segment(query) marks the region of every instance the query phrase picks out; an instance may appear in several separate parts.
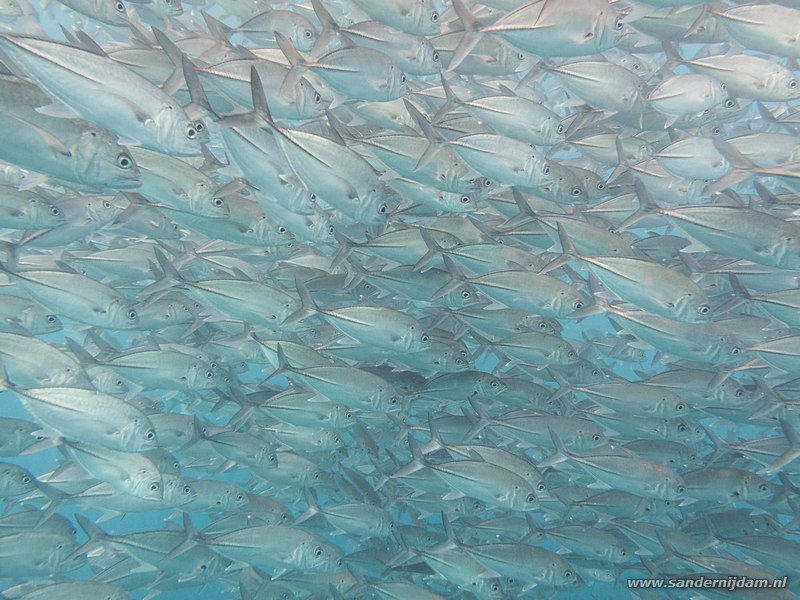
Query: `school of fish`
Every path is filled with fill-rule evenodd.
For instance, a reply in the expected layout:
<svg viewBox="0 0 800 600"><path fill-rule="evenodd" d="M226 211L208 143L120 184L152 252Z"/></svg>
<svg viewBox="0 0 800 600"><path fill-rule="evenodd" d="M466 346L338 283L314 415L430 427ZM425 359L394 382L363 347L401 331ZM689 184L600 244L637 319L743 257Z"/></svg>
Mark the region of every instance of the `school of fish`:
<svg viewBox="0 0 800 600"><path fill-rule="evenodd" d="M0 0L0 597L9 600L240 599L430 600L800 598L800 45L800 1L655 0ZM768 582L768 589L733 591L690 583L737 579Z"/></svg>

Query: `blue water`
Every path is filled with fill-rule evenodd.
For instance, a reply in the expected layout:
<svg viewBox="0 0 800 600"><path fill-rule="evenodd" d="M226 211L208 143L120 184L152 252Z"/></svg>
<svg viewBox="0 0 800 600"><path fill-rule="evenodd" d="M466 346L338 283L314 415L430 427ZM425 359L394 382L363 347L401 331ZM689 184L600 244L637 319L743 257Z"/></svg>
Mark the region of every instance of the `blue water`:
<svg viewBox="0 0 800 600"><path fill-rule="evenodd" d="M313 453L296 450L318 464L326 482L316 487L322 508L353 501L333 478L345 466L359 471L376 487L382 473L373 466L360 439L349 429L341 432L344 449L336 452ZM182 511L177 509L109 516L99 510L69 501L58 512L68 518L80 514L99 525L108 534L119 536L134 532L182 527ZM558 590L543 586L519 597L517 582L512 583L506 597L604 599L638 598L624 587L626 578L646 576L641 563L634 559L632 564L616 567L616 582L586 581L592 585ZM64 39L59 26L80 27L100 45L132 44L122 31L77 15L56 1L45 8L34 2L35 20L52 39ZM174 452L181 462L181 474L189 478L226 480L248 491L280 499L296 519L308 508L299 487L280 493L261 482L253 482L248 468L234 468L224 472L192 466L180 450ZM142 395L163 400L165 411L192 414L205 426L225 428L239 407L232 402L216 406L216 398L193 398L166 390L150 390ZM206 598L240 598L238 581L250 581L234 568L225 577L202 585L164 591L141 586L126 590L136 599L155 597L170 600ZM669 369L671 360L647 346L636 363L617 359L604 354L601 348L593 353L592 362L610 376L636 381ZM384 414L361 414L361 418L380 450L381 469L390 474L389 450L404 464L412 458L404 437ZM702 413L690 416L732 444L780 434L780 424L731 422ZM398 569L383 571L379 566L353 560L350 564L353 573L383 579L413 581L451 597L473 598L466 592L447 585L438 577L423 578ZM393 556L402 550L392 537L369 541L333 534L320 517L299 526L335 544L345 556L366 550L372 541ZM580 350L585 347L583 334L589 332L611 335L617 334L606 314L595 314L583 319L560 319L561 336ZM58 467L66 459L57 446L38 453L3 459L21 465L40 477ZM415 522L402 498L385 497L386 507L397 525L421 524L443 538L445 533L438 513ZM430 402L407 398L408 407L403 416L403 423L412 429L417 442L428 442L427 421ZM561 87L556 78L548 75L537 78L533 88L562 117L574 111L563 103ZM736 120L727 123L729 137L740 132L770 129L760 120L756 105L744 102ZM273 371L262 363L248 363L246 372L236 375L235 386L244 391L256 390ZM450 511L457 535L466 538L473 518L483 520L509 512L499 507L489 506L466 516ZM185 16L164 21L176 27L168 33L176 40L178 28L203 29L200 6L184 2ZM106 341L123 350L145 344L148 332L130 332L107 330L102 333ZM768 512L784 527L794 517L775 505L731 501L713 508L752 508L755 513ZM37 337L55 346L62 346L67 336L82 341L87 326L61 316L65 331ZM547 369L519 371L505 366L497 375L526 377L556 392L558 385ZM62 576L77 580L91 580L104 562L97 549L87 553L87 565ZM12 393L0 393L0 416L32 419ZM490 350L474 358L471 369L491 373L496 370L500 359ZM530 513L539 527L558 527L567 512L557 510L555 515L542 510ZM683 235L680 230L668 227L646 228L631 227L628 233L641 238L650 235ZM457 414L470 405L460 397L435 407L434 415ZM583 157L579 151L569 146L552 150L547 159L560 163ZM206 3L208 12L232 26L241 21L227 13L225 3ZM514 452L535 461L547 457L554 448L521 448L509 446ZM225 513L192 512L190 518L199 531ZM752 390L755 378L763 376L763 371L731 372L730 377ZM425 302L399 302L401 309L409 314L436 313ZM716 309L731 297L722 278L714 283L719 288L710 293ZM764 380L767 388L793 379L796 374L774 371ZM709 506L688 504L682 508L683 523L701 515ZM425 224L424 218L392 216L395 228ZM211 149L220 160L227 155L218 132L212 132ZM680 44L683 56L693 56L709 49L709 45ZM544 474L549 485L557 488L564 484L561 468ZM746 199L756 194L756 189L748 178L734 189ZM486 200L476 218L490 223L496 207ZM752 565L758 563L736 547L723 547L729 555ZM494 418L512 408L502 405L502 396L496 406L487 401L484 405ZM787 392L784 413L791 424L796 418L796 408ZM268 380L272 389L285 389L290 383L285 375ZM438 86L437 77L409 79L415 86ZM706 440L696 448L702 460L709 458L714 450ZM768 103L777 116L781 109L795 110L797 100L780 104ZM557 553L565 549L550 539L536 544ZM342 291L338 306L357 303L355 296ZM328 256L335 254L336 247L307 244ZM580 278L588 278L589 271L573 261L571 265ZM790 463L782 472L789 477L797 476L797 466ZM464 338L471 352L478 350L478 342L468 335ZM797 591L798 571L789 573L792 591ZM761 178L776 192L782 188L775 179ZM461 85L474 85L477 93L482 93L474 79L462 78ZM796 222L796 214L772 211L791 222ZM25 580L17 581L0 581L1 591ZM621 443L629 441L625 436L609 432L610 437ZM614 169L598 168L598 175L606 179ZM376 301L385 306L395 306L390 296ZM283 3L309 15L296 1ZM550 508L555 498L550 492L542 497ZM675 74L691 72L685 65L674 68ZM796 540L794 531L782 532L785 539ZM776 474L767 478L776 486L782 485ZM341 8L341 2L326 2L332 10ZM517 83L521 74L516 74L503 83ZM362 232L353 227L346 232L354 237ZM331 597L324 588L314 598ZM732 597L757 598L742 591ZM80 544L87 539L81 530L76 536ZM782 488L794 501L797 492ZM762 466L751 461L751 471L758 471ZM245 42L241 36L232 37L234 44ZM226 176L215 175L218 184L226 181ZM796 62L782 60L789 68L796 67ZM286 126L301 128L302 122L293 122ZM74 247L50 249L53 254ZM102 246L107 240L98 236L95 241ZM736 308L744 314L758 309ZM695 259L704 259L704 254L692 253ZM694 596L676 593L674 597L687 598ZM788 277L797 277L797 272L786 271ZM95 352L93 344L86 343L86 349ZM562 273L556 276L567 282L568 277ZM31 501L41 508L41 498ZM657 137L652 133L643 133L645 138ZM678 260L671 267L681 270ZM446 6L440 5L440 12L444 16ZM662 135L658 142L663 146L666 142ZM17 510L9 502L6 510ZM379 232L371 230L368 237L373 237ZM141 570L158 569L158 564ZM532 252L531 246L517 245ZM190 251L198 245L191 240ZM791 332L782 323L773 322ZM48 307L57 313L59 307ZM198 64L203 60L193 55Z"/></svg>

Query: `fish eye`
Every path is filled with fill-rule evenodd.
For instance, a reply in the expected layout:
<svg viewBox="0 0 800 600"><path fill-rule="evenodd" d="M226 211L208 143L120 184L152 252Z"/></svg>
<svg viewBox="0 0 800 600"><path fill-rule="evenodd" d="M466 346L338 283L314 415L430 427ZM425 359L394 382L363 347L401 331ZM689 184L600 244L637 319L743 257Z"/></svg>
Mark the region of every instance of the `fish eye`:
<svg viewBox="0 0 800 600"><path fill-rule="evenodd" d="M214 376L213 372L209 370L209 371L205 372L207 373L205 374L207 379L212 379Z"/></svg>
<svg viewBox="0 0 800 600"><path fill-rule="evenodd" d="M333 226L329 226L328 231L331 235L332 234L335 232L335 228Z"/></svg>
<svg viewBox="0 0 800 600"><path fill-rule="evenodd" d="M623 549L620 551L620 555L624 557L625 556L627 556L627 551Z"/></svg>
<svg viewBox="0 0 800 600"><path fill-rule="evenodd" d="M569 351L568 354L568 358L572 359L575 358L575 352L573 351Z"/></svg>
<svg viewBox="0 0 800 600"><path fill-rule="evenodd" d="M320 547L316 547L314 551L314 556L318 558L322 556L323 554L323 552L321 548Z"/></svg>
<svg viewBox="0 0 800 600"><path fill-rule="evenodd" d="M575 310L579 310L583 308L583 302L580 300L575 300L572 305Z"/></svg>
<svg viewBox="0 0 800 600"><path fill-rule="evenodd" d="M159 488L160 487L158 483L156 482L154 482L150 484L149 489L152 491L157 491Z"/></svg>
<svg viewBox="0 0 800 600"><path fill-rule="evenodd" d="M379 208L379 213L384 214L387 212L387 207L385 204L381 204Z"/></svg>
<svg viewBox="0 0 800 600"><path fill-rule="evenodd" d="M497 389L495 388L499 387L499 383L496 381L492 381L490 385L491 387Z"/></svg>
<svg viewBox="0 0 800 600"><path fill-rule="evenodd" d="M205 130L205 126L203 122L198 120L194 122L194 126L196 131L199 133L204 131Z"/></svg>
<svg viewBox="0 0 800 600"><path fill-rule="evenodd" d="M710 308L707 304L703 304L699 306L698 311L701 315L708 315L710 312Z"/></svg>
<svg viewBox="0 0 800 600"><path fill-rule="evenodd" d="M598 442L602 439L600 434L594 434L592 437L593 441Z"/></svg>
<svg viewBox="0 0 800 600"><path fill-rule="evenodd" d="M244 495L242 493L238 493L236 499L241 502L244 498Z"/></svg>
<svg viewBox="0 0 800 600"><path fill-rule="evenodd" d="M549 165L545 165L543 169L543 173L546 175L549 175L551 171L550 167Z"/></svg>
<svg viewBox="0 0 800 600"><path fill-rule="evenodd" d="M559 124L557 128L557 133L560 134L564 133L565 129L563 125L564 124Z"/></svg>
<svg viewBox="0 0 800 600"><path fill-rule="evenodd" d="M572 575L571 571L567 570L564 573L564 578L568 579L572 577Z"/></svg>
<svg viewBox="0 0 800 600"><path fill-rule="evenodd" d="M321 95L317 92L315 92L314 97L314 102L315 104L319 104L321 101ZM312 197L313 195L315 200L315 197L312 193Z"/></svg>
<svg viewBox="0 0 800 600"><path fill-rule="evenodd" d="M189 494L192 492L192 488L191 487L187 485L188 486L184 486L183 491L183 493L188 495Z"/></svg>
<svg viewBox="0 0 800 600"><path fill-rule="evenodd" d="M598 190L602 190L605 188L605 184L602 182L598 182L597 186L596 186Z"/></svg>
<svg viewBox="0 0 800 600"><path fill-rule="evenodd" d="M308 39L312 38L313 34L313 33L310 29L306 29L305 31L304 29L304 36Z"/></svg>
<svg viewBox="0 0 800 600"><path fill-rule="evenodd" d="M221 198L215 198L213 202L215 206L219 208L220 207L224 206L224 200Z"/></svg>
<svg viewBox="0 0 800 600"><path fill-rule="evenodd" d="M48 315L47 318L48 323L55 323L57 319L56 318L54 315Z"/></svg>
<svg viewBox="0 0 800 600"><path fill-rule="evenodd" d="M463 292L462 290L461 297L464 299L468 299L471 295L471 293L469 291L465 290Z"/></svg>
<svg viewBox="0 0 800 600"><path fill-rule="evenodd" d="M725 105L727 108L731 108L734 107L735 104L733 100L729 98L730 99L726 100Z"/></svg>
<svg viewBox="0 0 800 600"><path fill-rule="evenodd" d="M788 82L788 87L791 89L796 89L798 85L798 84L797 80L793 79Z"/></svg>
<svg viewBox="0 0 800 600"><path fill-rule="evenodd" d="M421 339L422 342L427 342L429 339L428 335L426 334L422 334Z"/></svg>
<svg viewBox="0 0 800 600"><path fill-rule="evenodd" d="M50 212L51 216L59 216L61 212L58 208L53 206L53 207L50 208Z"/></svg>
<svg viewBox="0 0 800 600"><path fill-rule="evenodd" d="M634 71L638 71L641 69L641 65L638 63L634 63L633 62L632 67Z"/></svg>
<svg viewBox="0 0 800 600"><path fill-rule="evenodd" d="M130 309L127 314L128 319L133 320L137 318L137 313L134 309Z"/></svg>
<svg viewBox="0 0 800 600"><path fill-rule="evenodd" d="M470 203L471 198L467 195L462 195L460 199L460 200L463 204L467 204Z"/></svg>
<svg viewBox="0 0 800 600"><path fill-rule="evenodd" d="M431 21L434 23L438 23L439 21L439 14L435 9L431 14Z"/></svg>
<svg viewBox="0 0 800 600"><path fill-rule="evenodd" d="M405 84L406 80L406 76L405 73L401 73L400 80L401 84Z"/></svg>
<svg viewBox="0 0 800 600"><path fill-rule="evenodd" d="M438 62L439 60L439 55L438 51L434 51L432 57L432 58L434 62Z"/></svg>
<svg viewBox="0 0 800 600"><path fill-rule="evenodd" d="M685 407L683 403L678 403L675 408L679 411L683 411Z"/></svg>
<svg viewBox="0 0 800 600"><path fill-rule="evenodd" d="M397 404L397 398L393 396L390 400L390 404L395 405Z"/></svg>
<svg viewBox="0 0 800 600"><path fill-rule="evenodd" d="M197 138L197 131L193 125L189 124L186 129L186 136L191 140L193 140Z"/></svg>
<svg viewBox="0 0 800 600"><path fill-rule="evenodd" d="M624 24L622 20L623 19L618 19L615 24L615 28L617 31L621 31L623 28Z"/></svg>
<svg viewBox="0 0 800 600"><path fill-rule="evenodd" d="M117 157L116 162L117 166L122 169L130 169L133 165L133 160L130 155L125 152L121 152Z"/></svg>
<svg viewBox="0 0 800 600"><path fill-rule="evenodd" d="M717 126L712 129L712 133L715 137L716 136L720 135L721 131L721 128Z"/></svg>
<svg viewBox="0 0 800 600"><path fill-rule="evenodd" d="M278 233L281 234L285 234L287 231L285 227L281 226L279 226L278 229Z"/></svg>
<svg viewBox="0 0 800 600"><path fill-rule="evenodd" d="M743 389L739 388L734 392L734 395L739 398L743 397L745 393Z"/></svg>
<svg viewBox="0 0 800 600"><path fill-rule="evenodd" d="M687 427L683 424L679 424L677 430L682 433L686 431Z"/></svg>
<svg viewBox="0 0 800 600"><path fill-rule="evenodd" d="M741 351L739 347L738 346L734 346L731 350L731 354L735 356L739 355Z"/></svg>
<svg viewBox="0 0 800 600"><path fill-rule="evenodd" d="M581 190L580 188L576 186L577 187L572 188L571 192L572 196L576 197L580 195L581 194Z"/></svg>
<svg viewBox="0 0 800 600"><path fill-rule="evenodd" d="M457 358L455 361L455 363L459 366L461 366L463 364L463 360L461 358Z"/></svg>
<svg viewBox="0 0 800 600"><path fill-rule="evenodd" d="M115 8L118 12L123 13L127 12L126 11L125 6L122 1L118 0L115 4Z"/></svg>
<svg viewBox="0 0 800 600"><path fill-rule="evenodd" d="M526 500L527 503L535 503L536 501L536 496L532 493L531 493L527 495Z"/></svg>
<svg viewBox="0 0 800 600"><path fill-rule="evenodd" d="M31 482L31 477L27 475L24 475L22 478L22 482L26 484Z"/></svg>
<svg viewBox="0 0 800 600"><path fill-rule="evenodd" d="M768 491L768 487L766 484L762 484L759 486L759 490L762 492L766 492Z"/></svg>
<svg viewBox="0 0 800 600"><path fill-rule="evenodd" d="M152 430L148 430L145 435L145 438L148 440L152 440L155 438L155 434Z"/></svg>

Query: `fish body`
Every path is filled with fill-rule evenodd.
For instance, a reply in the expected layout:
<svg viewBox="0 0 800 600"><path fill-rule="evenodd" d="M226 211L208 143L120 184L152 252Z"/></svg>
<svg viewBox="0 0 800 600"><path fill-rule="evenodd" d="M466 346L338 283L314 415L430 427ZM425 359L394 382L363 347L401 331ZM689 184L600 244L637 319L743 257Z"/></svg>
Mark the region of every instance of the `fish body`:
<svg viewBox="0 0 800 600"><path fill-rule="evenodd" d="M200 123L201 131L174 100L149 82L106 57L102 57L82 49L42 39L4 34L0 43L4 51L20 67L32 76L44 89L79 113L90 117L92 121L130 139L134 139L149 147L183 156L200 155L200 144L205 126Z"/></svg>

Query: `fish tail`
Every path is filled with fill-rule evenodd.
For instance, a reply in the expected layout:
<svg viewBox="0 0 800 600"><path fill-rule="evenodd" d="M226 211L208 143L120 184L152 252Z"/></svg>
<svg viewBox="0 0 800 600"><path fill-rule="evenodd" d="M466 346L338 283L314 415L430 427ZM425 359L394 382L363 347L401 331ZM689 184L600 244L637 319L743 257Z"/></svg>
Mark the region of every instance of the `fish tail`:
<svg viewBox="0 0 800 600"><path fill-rule="evenodd" d="M417 163L414 170L418 171L431 162L440 149L444 142L440 134L436 131L432 125L416 107L405 98L404 103L407 110L417 123L429 144Z"/></svg>
<svg viewBox="0 0 800 600"><path fill-rule="evenodd" d="M302 71L305 67L306 61L286 37L279 32L275 32L275 38L281 51L289 62L291 67L281 86L281 91L290 90L294 89L302 75Z"/></svg>
<svg viewBox="0 0 800 600"><path fill-rule="evenodd" d="M328 48L334 38L339 30L338 24L319 0L311 0L311 4L315 14L323 26L323 30L318 37L312 52L312 56L316 56L317 51Z"/></svg>
<svg viewBox="0 0 800 600"><path fill-rule="evenodd" d="M435 114L432 119L432 123L437 123L446 115L451 111L453 107L461 103L460 99L456 95L447 81L445 77L444 72L440 72L440 77L443 89L445 93L446 101L442 106Z"/></svg>
<svg viewBox="0 0 800 600"><path fill-rule="evenodd" d="M297 518L294 523L296 525L301 523L313 517L321 512L315 492L309 488L304 488L304 496L309 508Z"/></svg>
<svg viewBox="0 0 800 600"><path fill-rule="evenodd" d="M464 441L469 441L477 437L485 428L491 424L490 418L483 407L482 407L475 397L469 397L468 402L478 417L478 420L464 436Z"/></svg>
<svg viewBox="0 0 800 600"><path fill-rule="evenodd" d="M446 252L436 241L426 228L420 228L419 230L422 238L428 249L427 253L421 257L414 266L414 272L422 271L431 261L438 254Z"/></svg>
<svg viewBox="0 0 800 600"><path fill-rule="evenodd" d="M658 205L642 181L634 177L634 186L639 204L639 209L616 228L616 232L621 232L659 209Z"/></svg>
<svg viewBox="0 0 800 600"><path fill-rule="evenodd" d="M451 280L434 293L430 300L436 300L454 291L460 287L466 279L458 266L449 256L443 255L443 259L448 272L451 276Z"/></svg>
<svg viewBox="0 0 800 600"><path fill-rule="evenodd" d="M464 34L454 52L447 69L448 72L452 72L461 64L480 41L483 35L481 29L482 25L478 19L471 13L468 7L463 0L452 0L453 7L459 19L462 23L464 27Z"/></svg>

